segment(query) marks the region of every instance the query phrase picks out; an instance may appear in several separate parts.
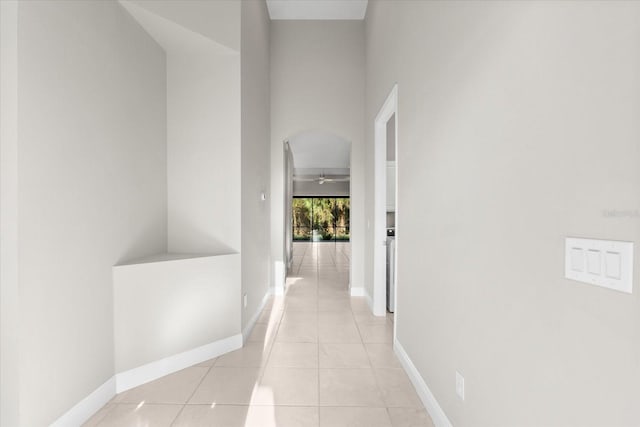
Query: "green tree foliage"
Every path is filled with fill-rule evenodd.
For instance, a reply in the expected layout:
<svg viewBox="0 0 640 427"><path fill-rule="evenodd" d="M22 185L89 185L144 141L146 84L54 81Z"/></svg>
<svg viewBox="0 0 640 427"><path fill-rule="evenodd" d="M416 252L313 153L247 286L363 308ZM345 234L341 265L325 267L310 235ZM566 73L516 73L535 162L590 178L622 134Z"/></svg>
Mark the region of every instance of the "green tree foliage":
<svg viewBox="0 0 640 427"><path fill-rule="evenodd" d="M349 240L349 218L350 202L349 198L294 198L292 205L292 221L294 240L309 240L321 237L323 241L335 239L342 240Z"/></svg>

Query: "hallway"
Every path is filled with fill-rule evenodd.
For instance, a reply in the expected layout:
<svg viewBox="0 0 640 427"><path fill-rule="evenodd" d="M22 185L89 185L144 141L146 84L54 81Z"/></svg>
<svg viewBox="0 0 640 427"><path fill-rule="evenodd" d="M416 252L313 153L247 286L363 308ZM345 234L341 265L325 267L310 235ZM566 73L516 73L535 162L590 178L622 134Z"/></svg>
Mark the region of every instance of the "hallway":
<svg viewBox="0 0 640 427"><path fill-rule="evenodd" d="M400 366L392 350L393 321L391 317L379 318L372 316L364 297L350 297L348 291L350 243L305 243L294 243L294 260L288 279L288 290L285 297L272 297L257 322L244 348L168 376L118 395L88 422L86 426L144 426L305 427L359 427L425 427L433 425L408 378Z"/></svg>

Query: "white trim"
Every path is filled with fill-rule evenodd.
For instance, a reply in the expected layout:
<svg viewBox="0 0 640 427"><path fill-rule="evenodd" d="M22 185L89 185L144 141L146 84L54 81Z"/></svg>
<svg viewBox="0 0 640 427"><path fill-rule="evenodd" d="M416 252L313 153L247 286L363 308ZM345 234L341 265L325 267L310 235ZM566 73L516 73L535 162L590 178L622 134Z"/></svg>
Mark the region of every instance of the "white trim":
<svg viewBox="0 0 640 427"><path fill-rule="evenodd" d="M365 291L365 295L367 303L373 313L373 300L371 296L368 292ZM395 325L395 322L394 323Z"/></svg>
<svg viewBox="0 0 640 427"><path fill-rule="evenodd" d="M272 294L272 289L269 289L263 298L261 302L259 307L248 322L244 329L242 333L243 339L243 344L245 343L252 331L266 304L269 298Z"/></svg>
<svg viewBox="0 0 640 427"><path fill-rule="evenodd" d="M364 287L352 287L350 290L350 295L354 297L360 297L367 296L366 289L365 291Z"/></svg>
<svg viewBox="0 0 640 427"><path fill-rule="evenodd" d="M212 343L146 364L115 375L116 385L116 392L119 393L154 380L164 376L224 354L242 347L242 334L239 333L230 337L219 340Z"/></svg>
<svg viewBox="0 0 640 427"><path fill-rule="evenodd" d="M274 281L273 294L279 296L284 295L285 290L286 286L286 274L285 263L277 260L274 264L273 274L274 272Z"/></svg>
<svg viewBox="0 0 640 427"><path fill-rule="evenodd" d="M101 408L105 405L115 396L116 391L116 382L115 377L112 377L82 400L54 422L51 425L51 427L59 427L80 426L90 418Z"/></svg>
<svg viewBox="0 0 640 427"><path fill-rule="evenodd" d="M50 425L52 427L59 427L78 426L83 424L118 393L122 392L180 370L219 356L242 347L242 334L235 335L176 355L175 355L117 374L108 380L96 390L75 405L63 415ZM269 294L267 294L262 302L265 303Z"/></svg>
<svg viewBox="0 0 640 427"><path fill-rule="evenodd" d="M373 314L379 316L386 314L386 277L385 273L386 263L386 151L387 122L395 113L396 121L395 131L396 135L396 149L398 145L397 136L398 128L397 124L398 100L398 85L395 84L389 94L376 117L374 123L374 209L373 234ZM396 181L396 199L397 197L397 179Z"/></svg>
<svg viewBox="0 0 640 427"><path fill-rule="evenodd" d="M431 417L433 422L436 427L453 427L445 413L408 355L397 339L394 339L394 351L405 371L409 377L427 411Z"/></svg>

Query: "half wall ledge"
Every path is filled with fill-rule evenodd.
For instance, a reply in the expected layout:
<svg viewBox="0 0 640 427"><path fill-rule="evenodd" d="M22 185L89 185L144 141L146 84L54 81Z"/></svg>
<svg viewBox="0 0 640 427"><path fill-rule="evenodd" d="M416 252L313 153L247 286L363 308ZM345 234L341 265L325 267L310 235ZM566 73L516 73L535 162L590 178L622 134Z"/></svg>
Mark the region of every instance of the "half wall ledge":
<svg viewBox="0 0 640 427"><path fill-rule="evenodd" d="M113 267L115 366L115 373L124 373L187 353L197 354L196 358L189 358L189 363L199 363L219 355L219 349L211 343L228 342L241 333L241 275L240 254L209 255L205 254L177 254L165 253L127 262ZM184 368L183 363L171 364L161 363L161 369L150 372L138 381L117 387L118 392ZM237 347L243 346L240 337ZM226 352L235 348L225 348ZM201 351L208 348L212 351Z"/></svg>

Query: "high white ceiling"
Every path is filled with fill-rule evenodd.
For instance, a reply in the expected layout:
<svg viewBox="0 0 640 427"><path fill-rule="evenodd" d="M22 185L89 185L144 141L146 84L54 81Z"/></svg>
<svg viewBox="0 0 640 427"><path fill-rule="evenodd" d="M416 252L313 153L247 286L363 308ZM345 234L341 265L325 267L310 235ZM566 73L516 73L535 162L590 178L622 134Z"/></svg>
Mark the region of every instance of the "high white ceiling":
<svg viewBox="0 0 640 427"><path fill-rule="evenodd" d="M267 5L271 20L363 20L366 12L368 0L267 0Z"/></svg>
<svg viewBox="0 0 640 427"><path fill-rule="evenodd" d="M316 170L320 171L325 170L325 173L332 174L329 170L340 170L341 174L347 174L350 167L350 156L351 146L350 142L330 133L315 131L308 131L297 135L289 139L289 144L293 157L294 166L296 170L296 174L305 173L315 173L307 170Z"/></svg>

